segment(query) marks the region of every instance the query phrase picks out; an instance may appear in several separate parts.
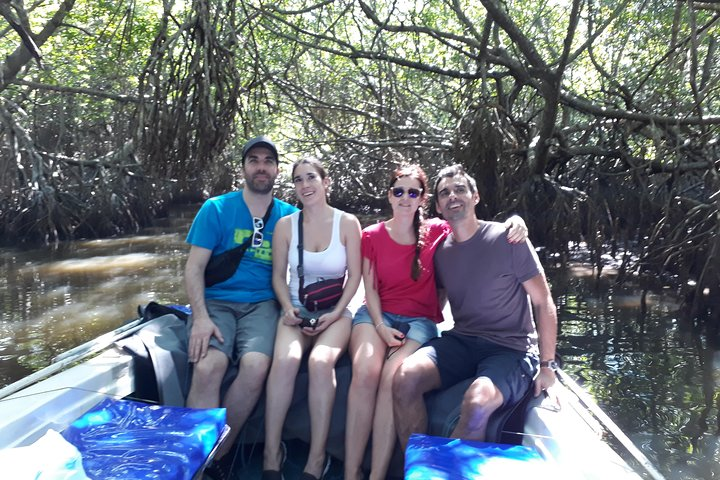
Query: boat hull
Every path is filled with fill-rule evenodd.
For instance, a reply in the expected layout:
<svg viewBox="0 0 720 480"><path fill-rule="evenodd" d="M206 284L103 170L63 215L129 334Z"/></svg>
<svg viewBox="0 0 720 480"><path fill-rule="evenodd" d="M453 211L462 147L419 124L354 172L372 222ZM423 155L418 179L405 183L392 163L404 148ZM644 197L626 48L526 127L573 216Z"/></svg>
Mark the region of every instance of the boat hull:
<svg viewBox="0 0 720 480"><path fill-rule="evenodd" d="M60 431L106 397L122 398L132 395L136 390L136 380L141 380L135 356L113 345L93 358L85 360L42 381L19 391L0 401L0 449L29 445L51 428ZM604 440L602 427L589 414L587 409L569 389L559 383L553 389L553 396L532 399L528 406L523 432L508 432L520 438L523 444L534 448L561 473L560 478L629 480L641 478ZM344 457L345 414L352 368L346 354L336 367L337 391L327 447L329 454L339 459ZM431 435L448 436L459 414L460 401L465 388L459 384L454 391L439 392L428 399ZM298 439L309 442L310 428L307 406L307 368L304 364L297 377L294 395L283 433L287 439ZM263 442L264 437L264 400L262 398L238 439L245 443ZM403 459L398 448L390 467L390 473L402 477ZM182 358L175 363L180 369L184 366ZM496 434L490 441L497 441L501 438ZM364 466L369 467L369 453ZM173 384L177 390L179 384L176 380Z"/></svg>
<svg viewBox="0 0 720 480"><path fill-rule="evenodd" d="M135 391L132 370L133 357L117 348L112 347L93 357L0 400L0 449L29 445L41 437L51 428L59 432L106 397L123 398Z"/></svg>

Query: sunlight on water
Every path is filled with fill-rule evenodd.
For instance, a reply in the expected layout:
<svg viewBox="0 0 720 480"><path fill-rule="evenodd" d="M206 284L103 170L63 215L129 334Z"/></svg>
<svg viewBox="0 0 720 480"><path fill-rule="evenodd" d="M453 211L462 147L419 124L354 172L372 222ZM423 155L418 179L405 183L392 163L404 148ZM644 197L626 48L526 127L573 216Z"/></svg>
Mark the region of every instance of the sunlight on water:
<svg viewBox="0 0 720 480"><path fill-rule="evenodd" d="M89 258L64 260L32 267L21 268L18 272L21 276L39 274L43 277L47 275L72 275L95 276L107 276L126 275L153 268L162 263L164 259L162 255L147 253L131 253L133 254L97 256Z"/></svg>

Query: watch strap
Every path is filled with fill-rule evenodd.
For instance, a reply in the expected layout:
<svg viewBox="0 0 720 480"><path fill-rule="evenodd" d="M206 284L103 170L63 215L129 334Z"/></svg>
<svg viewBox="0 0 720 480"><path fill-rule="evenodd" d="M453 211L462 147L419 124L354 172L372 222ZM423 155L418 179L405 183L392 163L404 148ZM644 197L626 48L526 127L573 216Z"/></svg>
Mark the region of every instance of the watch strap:
<svg viewBox="0 0 720 480"><path fill-rule="evenodd" d="M541 369L542 367L549 368L555 371L558 369L558 365L556 361L554 360L548 360L544 361L541 361L540 364Z"/></svg>

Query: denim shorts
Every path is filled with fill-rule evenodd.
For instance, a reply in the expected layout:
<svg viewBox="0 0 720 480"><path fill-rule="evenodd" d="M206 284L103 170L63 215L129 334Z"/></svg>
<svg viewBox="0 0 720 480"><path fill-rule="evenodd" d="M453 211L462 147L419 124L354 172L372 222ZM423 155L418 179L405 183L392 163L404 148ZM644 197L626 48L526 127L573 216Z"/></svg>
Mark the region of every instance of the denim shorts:
<svg viewBox="0 0 720 480"><path fill-rule="evenodd" d="M511 405L520 401L530 387L538 366L538 358L533 354L508 348L479 337L460 334L450 330L443 333L442 337L433 339L414 354L425 355L435 363L440 374L443 389L469 378L488 377L502 393L505 405Z"/></svg>
<svg viewBox="0 0 720 480"><path fill-rule="evenodd" d="M429 340L438 336L438 331L436 323L425 317L409 317L382 311L383 320L384 324L392 328L397 328L396 326L401 323L408 323L410 328L406 336L406 338L417 342L422 345ZM357 311L353 319L353 326L364 323L374 324L373 323L366 305L362 305Z"/></svg>

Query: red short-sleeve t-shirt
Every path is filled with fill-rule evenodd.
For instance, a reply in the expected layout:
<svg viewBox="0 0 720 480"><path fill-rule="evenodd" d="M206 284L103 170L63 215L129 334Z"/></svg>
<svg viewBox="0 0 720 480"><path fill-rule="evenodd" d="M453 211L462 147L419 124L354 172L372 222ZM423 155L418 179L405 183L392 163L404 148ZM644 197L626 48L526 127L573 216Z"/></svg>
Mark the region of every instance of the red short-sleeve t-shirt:
<svg viewBox="0 0 720 480"><path fill-rule="evenodd" d="M432 219L425 222L424 245L420 253L421 273L417 281L411 278L412 264L415 252L415 245L400 245L391 238L383 222L366 227L362 233L362 255L370 261L374 268L376 281L375 285L380 298L382 311L410 317L426 317L439 324L443 319L437 296L433 258L436 248L449 233L450 227L446 222L438 219Z"/></svg>

